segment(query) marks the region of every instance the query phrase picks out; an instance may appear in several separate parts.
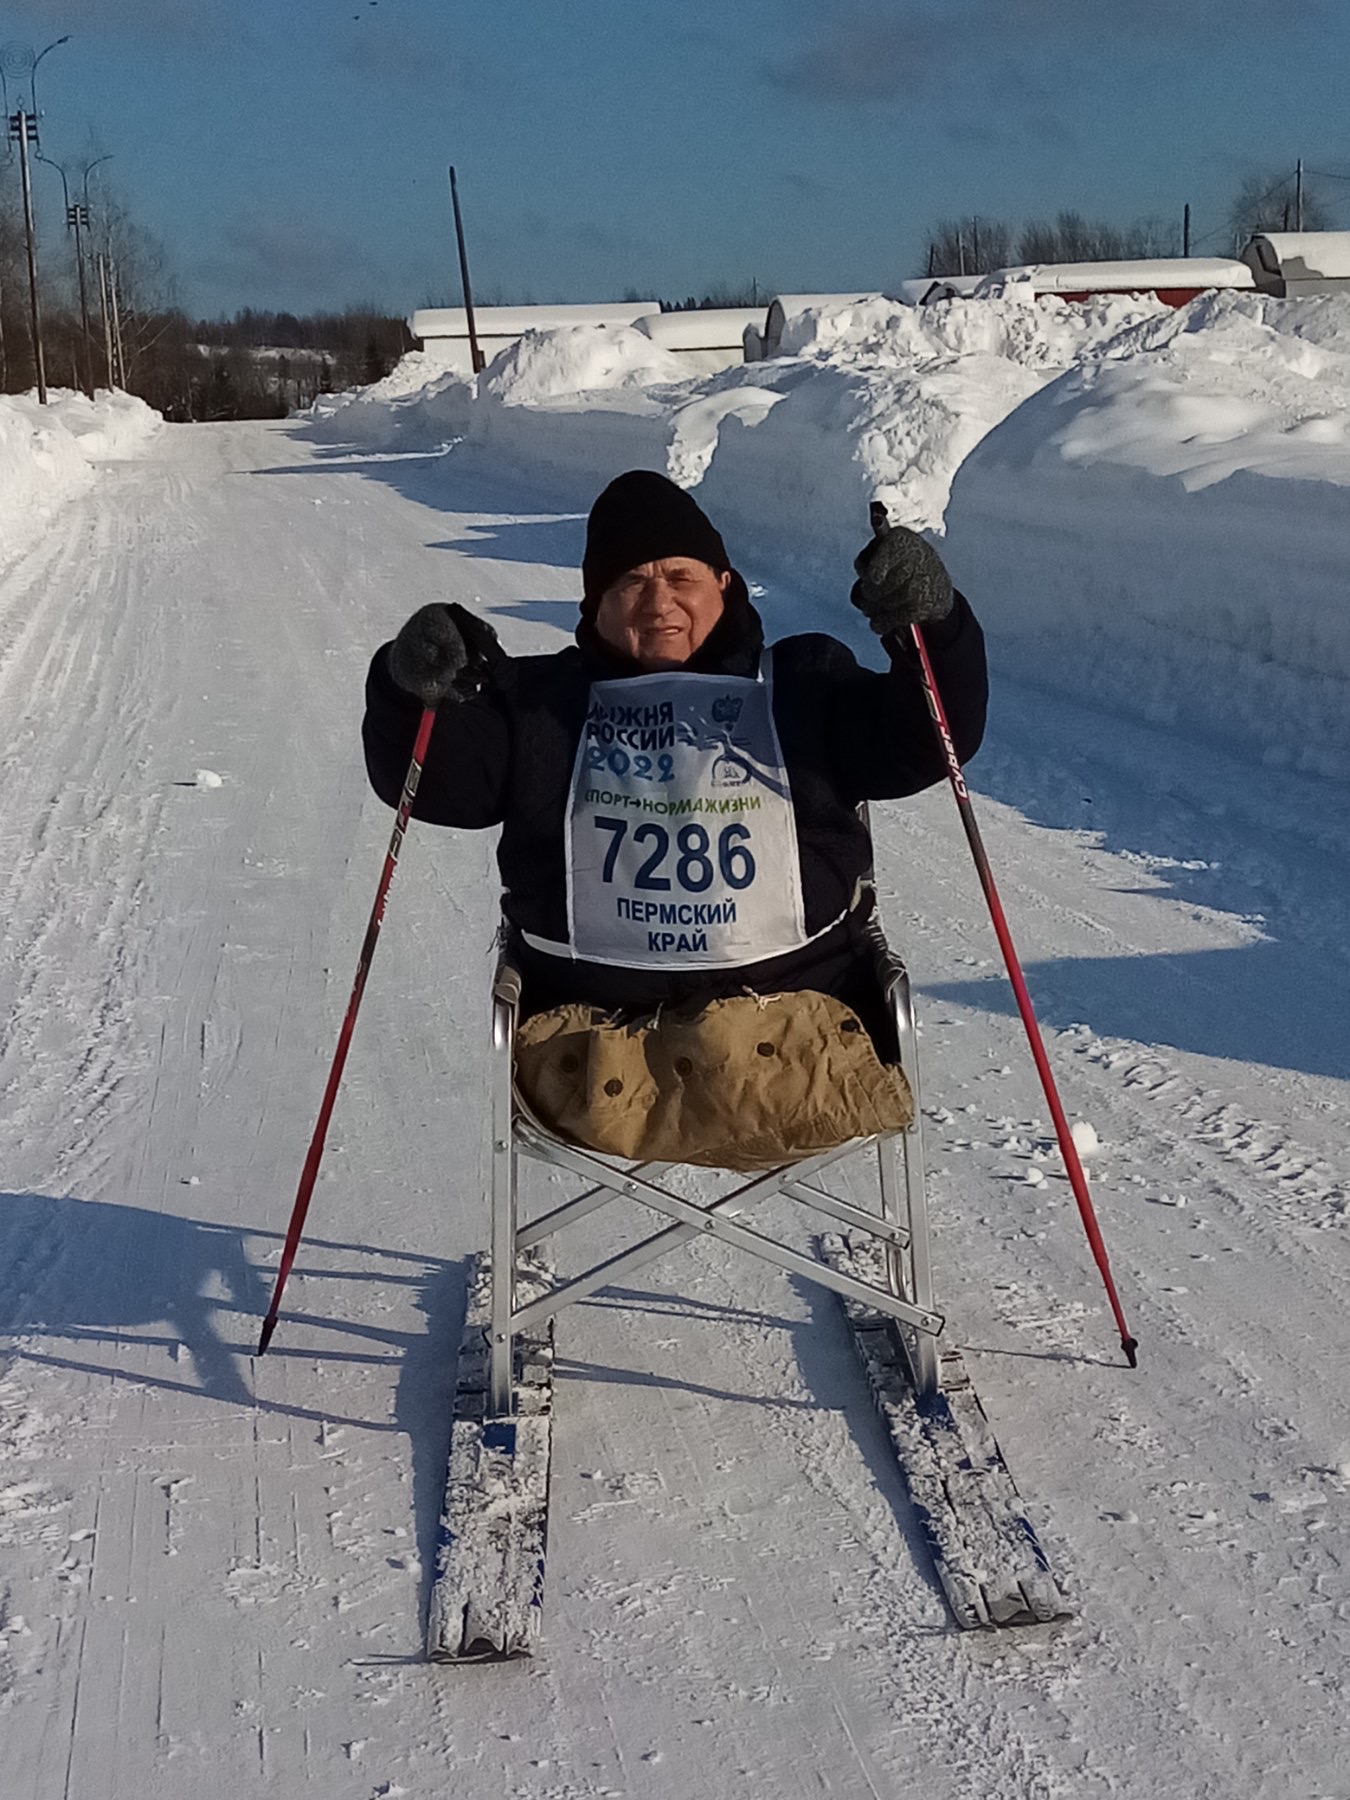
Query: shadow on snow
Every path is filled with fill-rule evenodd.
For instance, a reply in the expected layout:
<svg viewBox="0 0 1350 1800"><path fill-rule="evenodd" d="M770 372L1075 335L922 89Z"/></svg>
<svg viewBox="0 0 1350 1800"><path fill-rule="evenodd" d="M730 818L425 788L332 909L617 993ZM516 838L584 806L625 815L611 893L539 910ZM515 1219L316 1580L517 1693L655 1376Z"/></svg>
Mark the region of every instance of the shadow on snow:
<svg viewBox="0 0 1350 1800"><path fill-rule="evenodd" d="M275 1339L262 1366L254 1364L258 1332L270 1298L275 1270L254 1260L261 1246L279 1242L279 1235L117 1204L27 1193L0 1194L0 1329L19 1340L10 1353L15 1359L131 1383L137 1388L192 1395L269 1414L407 1435L412 1463L415 1529L423 1570L432 1571L445 1482L456 1359L466 1303L466 1262L311 1238L302 1244ZM357 1282L412 1288L426 1331L402 1333L341 1316L321 1317L314 1304L320 1280L348 1290ZM341 1412L343 1365L397 1363L392 1417L361 1418ZM331 1371L334 1408L304 1406L266 1397L268 1387L285 1390L267 1371L290 1360ZM133 1368L124 1357L129 1346L141 1349L142 1359ZM295 1293L296 1278L306 1278L304 1300Z"/></svg>

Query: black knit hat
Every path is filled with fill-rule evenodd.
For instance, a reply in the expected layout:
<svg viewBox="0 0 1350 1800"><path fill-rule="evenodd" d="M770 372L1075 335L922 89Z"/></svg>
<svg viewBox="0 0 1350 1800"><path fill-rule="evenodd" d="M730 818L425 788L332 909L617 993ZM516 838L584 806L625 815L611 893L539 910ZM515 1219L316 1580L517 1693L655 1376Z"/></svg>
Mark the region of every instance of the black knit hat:
<svg viewBox="0 0 1350 1800"><path fill-rule="evenodd" d="M592 617L605 590L627 570L668 557L684 556L702 561L720 574L731 566L722 537L692 497L663 475L647 470L633 470L614 479L596 500L589 515L583 564L583 615Z"/></svg>

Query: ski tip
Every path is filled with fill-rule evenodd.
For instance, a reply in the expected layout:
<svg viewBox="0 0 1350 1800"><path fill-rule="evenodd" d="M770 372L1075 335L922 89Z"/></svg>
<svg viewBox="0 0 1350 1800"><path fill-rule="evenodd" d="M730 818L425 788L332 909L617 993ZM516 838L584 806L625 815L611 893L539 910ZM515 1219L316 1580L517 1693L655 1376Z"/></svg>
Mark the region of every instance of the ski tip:
<svg viewBox="0 0 1350 1800"><path fill-rule="evenodd" d="M269 1346L275 1329L276 1319L269 1315L263 1323L256 1355L260 1357L265 1355Z"/></svg>
<svg viewBox="0 0 1350 1800"><path fill-rule="evenodd" d="M1136 1369L1138 1365L1138 1341L1132 1337L1124 1337L1122 1341L1122 1349L1126 1357L1130 1369Z"/></svg>

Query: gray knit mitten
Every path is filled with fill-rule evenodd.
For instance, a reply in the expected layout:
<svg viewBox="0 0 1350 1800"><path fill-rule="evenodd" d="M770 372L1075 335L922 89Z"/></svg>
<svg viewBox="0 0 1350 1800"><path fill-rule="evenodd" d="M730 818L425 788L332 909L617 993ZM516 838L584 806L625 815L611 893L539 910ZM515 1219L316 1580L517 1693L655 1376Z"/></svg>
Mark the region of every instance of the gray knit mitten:
<svg viewBox="0 0 1350 1800"><path fill-rule="evenodd" d="M851 589L851 602L864 614L873 630L882 638L916 624L935 622L947 616L955 603L952 583L936 550L922 537L904 527L893 526L871 540L854 561L858 578Z"/></svg>
<svg viewBox="0 0 1350 1800"><path fill-rule="evenodd" d="M395 684L432 708L445 700L466 698L482 687L505 657L493 628L459 604L431 603L419 609L406 621L388 650L388 672Z"/></svg>

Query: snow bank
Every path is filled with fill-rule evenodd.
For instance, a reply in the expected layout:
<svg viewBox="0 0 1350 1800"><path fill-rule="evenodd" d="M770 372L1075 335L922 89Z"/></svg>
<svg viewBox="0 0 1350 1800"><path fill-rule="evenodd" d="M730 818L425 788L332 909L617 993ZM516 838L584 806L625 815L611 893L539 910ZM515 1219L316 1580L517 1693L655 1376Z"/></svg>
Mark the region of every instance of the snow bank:
<svg viewBox="0 0 1350 1800"><path fill-rule="evenodd" d="M817 583L838 618L872 498L882 498L896 520L946 537L949 561L988 625L994 653L1036 680L1095 690L1120 709L1221 736L1274 763L1350 777L1350 610L1342 600L1350 533L1350 298L1284 301L1249 293L1210 294L1177 311L1148 296L1108 296L1080 306L1014 289L1000 296L915 307L879 296L851 296L786 320L783 355L699 381L642 333L621 325L532 333L498 357L475 384L429 372L408 357L387 383L329 405L323 432L424 446L462 436L460 455L504 467L577 510L622 468L651 467L696 490L744 565L765 575L776 565Z"/></svg>
<svg viewBox="0 0 1350 1800"><path fill-rule="evenodd" d="M462 437L468 431L475 390L474 379L446 369L442 361L422 350L406 354L386 378L370 386L321 396L301 414L315 435L329 442L354 442L377 447L436 448Z"/></svg>
<svg viewBox="0 0 1350 1800"><path fill-rule="evenodd" d="M1032 679L1092 692L1095 700L1234 744L1269 763L1350 779L1350 612L1345 599L1350 550L1350 299L1288 302L1247 295L1212 295L1126 335L1106 356L1075 367L1011 415L981 442L957 475L947 515L947 555L955 577L975 595L995 643Z"/></svg>
<svg viewBox="0 0 1350 1800"><path fill-rule="evenodd" d="M680 384L689 376L678 359L636 328L624 326L593 326L577 325L549 331L530 331L494 359L482 376L479 389L484 398L504 406L538 406L584 394L645 388L663 383Z"/></svg>
<svg viewBox="0 0 1350 1800"><path fill-rule="evenodd" d="M784 338L794 356L739 372L741 381L773 382L784 400L751 436L739 416L724 429L709 453L701 498L752 537L788 535L795 559L820 579L838 580L865 536L868 503L879 497L896 519L922 530L942 531L953 476L985 435L1044 386L1087 356L1103 353L1126 332L1167 312L1149 298L1113 298L1078 307L1016 295L974 306L960 300L918 308L878 296L793 317Z"/></svg>
<svg viewBox="0 0 1350 1800"><path fill-rule="evenodd" d="M77 392L52 390L49 405L40 406L33 394L0 396L0 556L7 556L27 542L61 504L93 483L98 462L135 456L162 423L161 416L139 399L126 393L101 391L93 402Z"/></svg>

